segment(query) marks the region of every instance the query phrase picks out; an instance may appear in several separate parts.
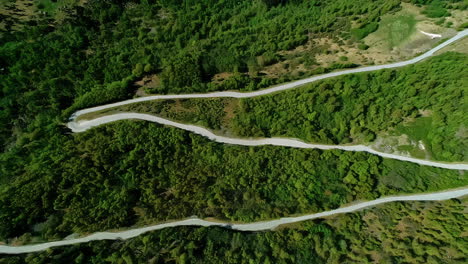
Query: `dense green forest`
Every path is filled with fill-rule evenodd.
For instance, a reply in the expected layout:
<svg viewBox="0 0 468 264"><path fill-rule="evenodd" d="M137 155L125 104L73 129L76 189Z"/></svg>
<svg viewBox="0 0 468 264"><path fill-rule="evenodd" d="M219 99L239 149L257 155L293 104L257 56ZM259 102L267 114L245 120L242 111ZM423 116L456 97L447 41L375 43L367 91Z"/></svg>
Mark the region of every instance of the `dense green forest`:
<svg viewBox="0 0 468 264"><path fill-rule="evenodd" d="M327 151L266 146L260 147L249 147L221 144L182 130L141 121L121 121L81 133L71 135L47 134L42 131L27 135L21 146L2 156L2 189L0 195L0 235L2 239L18 236L24 233L46 239L60 238L74 232L81 233L156 222L160 220L184 218L193 215L243 221L249 221L328 210L355 200L374 199L382 195L439 190L468 185L468 178L463 171L447 170L387 159L361 152ZM49 149L42 154L37 154L37 149L41 150L44 145ZM53 130L61 130L56 125Z"/></svg>
<svg viewBox="0 0 468 264"><path fill-rule="evenodd" d="M286 80L269 80L255 75L257 67L279 60L276 52L293 48L317 36L325 36L358 43L360 38L374 30L380 15L399 9L399 0L267 1L167 1L88 0L82 5L70 6L63 20L37 19L16 30L1 32L0 45L0 221L0 240L7 242L18 235L23 242L61 238L70 234L153 223L159 221L196 215L247 221L329 209L357 199L372 199L381 195L437 190L468 185L465 172L446 170L379 158L369 154L268 147L253 148L221 145L189 133L144 122L120 122L74 135L63 124L74 111L86 107L129 98L135 93L134 82L149 74L160 74L162 85L154 92L169 93L235 89L253 90ZM214 75L226 71L236 72L232 78L220 83L209 82ZM199 229L203 232L217 232L221 236L235 236L231 231ZM85 258L71 246L68 258ZM344 63L317 72L352 66ZM184 238L192 229L188 228L175 238ZM44 262L64 262L44 257Z"/></svg>
<svg viewBox="0 0 468 264"><path fill-rule="evenodd" d="M33 264L46 263L179 263L314 263L426 263L430 264L451 263L464 263L468 254L468 241L465 228L468 220L465 212L467 199L438 202L418 202L392 203L350 214L341 215L325 219L311 221L284 227L272 232L238 232L221 228L180 227L151 232L130 240L122 241L102 241L51 249L45 252L16 256L6 256L0 262L4 264L29 263Z"/></svg>
<svg viewBox="0 0 468 264"><path fill-rule="evenodd" d="M187 92L228 89L255 89L258 83L261 88L271 83L248 78L243 73L255 66L257 57L262 56L262 63L271 63L275 60L275 52L292 48L316 36L327 35L351 39L351 24L363 25L379 19L380 14L399 8L399 0L359 1L336 0L332 1L291 1L286 4L275 5L270 1L216 1L212 0L196 1L104 1L90 0L83 6L76 6L61 24L54 25L48 20L38 20L35 25L25 26L23 31L2 32L0 49L1 65L0 121L2 125L0 133L0 148L11 145L28 126L40 119L61 116L65 119L75 110L89 106L127 98L135 91L131 83L145 74L158 73L162 79L160 92ZM210 85L209 81L214 74L226 71L239 71L230 81Z"/></svg>
<svg viewBox="0 0 468 264"><path fill-rule="evenodd" d="M468 77L466 73L468 58L467 54L445 53L418 64L396 69L342 76L314 83L292 90L254 98L185 99L181 100L150 101L104 110L108 112L125 111L133 111L157 114L171 119L205 126L224 134L245 137L261 137L284 136L299 138L306 141L333 144L356 143L367 143L375 141L377 135L385 136L399 136L406 133L413 142L422 141L433 159L451 161L468 161L468 139L467 135L468 123L468 106L465 93L468 86Z"/></svg>

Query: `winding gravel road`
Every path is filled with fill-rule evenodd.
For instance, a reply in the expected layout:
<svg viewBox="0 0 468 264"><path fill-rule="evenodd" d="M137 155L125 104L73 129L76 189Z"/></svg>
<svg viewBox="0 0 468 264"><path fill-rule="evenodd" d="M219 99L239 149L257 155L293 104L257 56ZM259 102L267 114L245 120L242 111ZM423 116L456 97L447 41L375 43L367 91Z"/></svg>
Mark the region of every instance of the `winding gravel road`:
<svg viewBox="0 0 468 264"><path fill-rule="evenodd" d="M437 51L454 42L468 35L468 28L453 37L427 52L417 57L407 61L383 65L358 68L316 76L309 78L277 86L267 89L247 93L235 92L217 92L201 94L159 95L137 98L115 103L85 109L77 111L70 118L70 122L66 125L74 132L81 132L96 126L120 120L131 119L139 119L172 126L196 133L221 143L249 146L271 145L301 148L314 148L326 150L333 149L339 149L347 151L363 151L383 157L416 163L418 164L448 169L463 170L468 170L468 164L464 163L448 163L425 160L381 152L364 145L336 145L308 144L296 139L280 138L248 139L230 138L216 135L204 128L175 122L152 115L136 113L122 113L109 115L90 120L77 121L77 118L82 115L132 103L154 100L163 99L211 98L220 97L228 97L243 98L260 96L290 89L319 80L347 74L380 70L384 69L400 67L416 63L432 55Z"/></svg>
<svg viewBox="0 0 468 264"><path fill-rule="evenodd" d="M159 117L147 114L135 113L119 113L96 118L91 120L72 121L67 124L70 129L74 132L82 132L96 126L121 120L133 119L137 119L149 121L171 126L195 133L206 137L216 142L236 145L249 146L256 146L269 145L290 147L299 148L320 149L324 150L337 149L348 151L362 151L388 158L411 162L423 165L456 170L468 170L468 164L458 163L445 163L413 158L392 154L377 151L367 146L361 145L335 145L313 144L303 142L297 139L283 138L244 139L220 136L213 133L205 128L193 125L189 125L176 122Z"/></svg>
<svg viewBox="0 0 468 264"><path fill-rule="evenodd" d="M432 55L437 51L454 42L468 35L467 29L422 55L407 61L383 65L358 68L316 76L298 81L285 84L263 90L248 93L232 92L218 92L202 94L160 95L138 98L86 109L78 111L71 116L68 126L73 132L80 132L99 125L125 119L140 119L176 127L202 135L221 143L233 144L249 146L270 145L304 148L335 149L340 149L350 151L364 151L387 158L391 158L441 168L463 170L468 170L468 164L459 164L436 162L405 157L376 151L366 146L360 145L351 146L308 144L295 139L279 138L257 139L241 139L218 136L206 129L201 127L179 123L151 115L135 113L121 113L100 117L92 120L76 121L77 117L84 114L133 103L159 99L232 97L242 98L259 96L294 88L315 81L347 74L372 71L400 67L416 63ZM81 238L42 243L33 245L15 246L0 245L0 253L7 254L17 254L41 251L54 247L76 244L99 240L129 239L150 231L171 227L184 226L219 226L241 231L257 231L274 229L280 225L293 223L345 213L356 211L364 208L397 201L436 201L462 197L468 195L468 188L433 193L385 197L370 201L362 202L337 209L324 212L295 217L288 217L275 220L250 223L246 224L233 224L225 222L214 222L196 218L188 219L118 232L100 232Z"/></svg>
<svg viewBox="0 0 468 264"><path fill-rule="evenodd" d="M84 243L97 240L105 240L128 239L136 237L144 233L169 227L188 226L216 226L228 228L241 231L260 231L273 229L281 225L294 223L313 219L326 217L338 214L353 212L365 208L391 202L402 201L439 201L462 197L468 195L468 188L452 190L434 193L383 197L375 200L358 203L337 209L318 213L295 217L287 217L269 221L256 222L245 224L232 224L227 222L209 221L197 218L193 218L145 227L132 229L118 232L100 232L81 238L42 243L40 244L20 246L8 246L0 245L0 253L7 254L17 254L41 251L54 247Z"/></svg>
<svg viewBox="0 0 468 264"><path fill-rule="evenodd" d="M257 91L244 93L240 92L224 91L226 92L216 92L200 94L189 94L167 95L159 95L143 97L126 100L119 102L85 109L77 111L71 116L70 120L73 120L77 117L84 114L94 112L119 106L140 102L162 99L177 99L200 98L213 98L222 97L245 98L260 96L286 90L294 88L316 81L348 74L373 71L400 67L410 65L416 63L433 55L435 52L468 35L468 29L466 29L444 42L423 54L410 60L395 63L371 66L352 69L335 72L316 76L276 86L270 88Z"/></svg>

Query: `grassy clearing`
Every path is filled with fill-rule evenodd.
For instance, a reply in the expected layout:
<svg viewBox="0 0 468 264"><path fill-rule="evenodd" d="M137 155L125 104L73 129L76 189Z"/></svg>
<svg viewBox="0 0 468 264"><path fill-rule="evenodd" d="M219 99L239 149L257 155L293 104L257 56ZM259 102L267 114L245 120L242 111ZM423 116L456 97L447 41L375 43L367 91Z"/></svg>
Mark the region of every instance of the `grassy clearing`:
<svg viewBox="0 0 468 264"><path fill-rule="evenodd" d="M458 32L455 29L465 22L468 15L468 10L451 10L451 16L444 18L445 23L441 23L439 18L431 18L424 14L425 8L407 3L401 3L401 10L397 12L384 15L381 19L378 30L363 39L364 44L370 48L360 53L365 54L369 54L369 61L373 61L377 64L406 60L418 55L436 46L441 39L432 39L419 32L419 30L432 33L441 34L443 38L450 38Z"/></svg>
<svg viewBox="0 0 468 264"><path fill-rule="evenodd" d="M430 136L432 130L438 129L433 126L433 117L420 117L416 119L409 122L397 125L393 134L398 135L404 134L409 136L409 144L403 145L399 145L398 148L399 151L407 151L411 155L415 157L421 158L425 158L428 153L432 157L433 150L431 145L431 141Z"/></svg>
<svg viewBox="0 0 468 264"><path fill-rule="evenodd" d="M428 136L428 133L433 129L432 124L432 117L420 117L411 122L405 124L401 124L395 128L398 134L407 134L408 132L412 132L411 133L410 139L417 140L421 140L426 141Z"/></svg>
<svg viewBox="0 0 468 264"><path fill-rule="evenodd" d="M411 156L422 158L428 158L428 156L438 155L444 158L450 156L450 153L446 153L447 151L440 148L440 145L446 145L450 148L454 148L458 147L451 142L443 140L435 131L440 130L440 115L436 114L437 115L421 117L399 124L391 134L394 135L408 135L408 144L402 144L398 146L398 151L407 151ZM451 124L444 124L447 126L452 127L448 133L454 137L458 138L463 145L468 144L468 138L465 127L468 123L468 119L465 117L459 116L459 122L457 125ZM466 157L467 150L463 152Z"/></svg>
<svg viewBox="0 0 468 264"><path fill-rule="evenodd" d="M83 5L85 1L81 0L63 0L59 1L45 0L36 0L32 1L28 0L20 0L12 1L4 0L0 2L0 16L2 16L2 20L0 22L0 31L14 31L21 30L25 24L34 21L39 21L45 19L53 19L54 23L62 21L68 14L65 9L69 9L77 5Z"/></svg>
<svg viewBox="0 0 468 264"><path fill-rule="evenodd" d="M403 14L393 17L387 17L383 19L380 24L381 30L380 34L384 34L388 42L389 48L392 48L398 46L408 39L416 30L416 20L413 14Z"/></svg>

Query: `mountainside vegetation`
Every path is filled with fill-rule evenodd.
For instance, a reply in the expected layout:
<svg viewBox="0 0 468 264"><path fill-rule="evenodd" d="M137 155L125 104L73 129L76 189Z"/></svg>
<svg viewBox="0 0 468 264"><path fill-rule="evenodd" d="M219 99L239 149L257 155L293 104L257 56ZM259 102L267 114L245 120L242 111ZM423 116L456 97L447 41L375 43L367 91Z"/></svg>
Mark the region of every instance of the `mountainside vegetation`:
<svg viewBox="0 0 468 264"><path fill-rule="evenodd" d="M54 126L50 131L38 130L24 138L21 147L2 155L0 206L0 235L2 239L17 237L23 234L41 239L58 239L73 233L82 233L152 223L163 220L185 218L193 215L240 221L250 221L323 211L357 200L371 200L383 195L440 190L468 185L468 178L465 171L448 170L388 159L361 152L325 151L267 146L259 147L249 147L220 144L189 132L141 121L122 121L72 135L60 135L58 126ZM47 152L37 154L43 147L47 145Z"/></svg>
<svg viewBox="0 0 468 264"><path fill-rule="evenodd" d="M0 242L17 244L59 239L71 235L123 227L137 226L195 215L242 221L250 221L331 209L356 200L373 199L382 195L440 190L468 185L466 172L435 168L382 158L365 153L311 150L274 147L247 147L223 145L184 131L144 122L122 121L74 135L64 124L76 110L130 98L137 92L136 83L150 76L160 81L150 92L165 93L187 93L220 90L254 90L286 81L293 77L265 78L258 69L283 59L281 54L316 38L327 37L341 43L362 45L361 38L375 30L381 15L399 10L401 0L293 0L289 1L213 0L157 0L15 1L7 0L11 13L0 15L0 54ZM66 263L70 259L78 263L111 261L132 263L133 259L123 254L112 257L105 254L126 242L117 242L96 256L93 244L81 254L72 246L63 256L44 256L48 251L35 255L9 258L1 256L0 262ZM440 100L458 102L465 90L453 91L447 78L459 69L454 65L444 65L448 75L430 84L430 88L447 85L447 95L441 87L436 92ZM348 129L329 125L311 133L306 139L327 138L331 142L349 142ZM343 58L326 68L308 57L303 60L315 67L293 78L356 66ZM387 120L376 103L379 122L354 133L370 141ZM433 125L448 125L440 130L450 136L460 117L434 116ZM439 144L441 159L457 160L462 158L457 141L450 142L450 150ZM340 103L330 89L336 84L324 83L322 89L328 96L322 105L339 112ZM354 89L366 89L355 84L367 75L344 77L339 89L352 84ZM200 240L212 231L215 236L240 236L227 230L201 229ZM170 243L164 254L178 254L171 248L179 242L164 238L163 242L156 241L143 243ZM17 7L20 2L36 11L18 17ZM453 64L466 62L459 54L446 55ZM400 115L414 117L416 109L403 106ZM176 241L186 238L191 227L174 234ZM262 233L263 238L255 238L256 234L248 234L251 243L277 234ZM358 121L368 125L361 108L357 108ZM155 260L161 262L184 261L171 256ZM253 136L268 136L269 130L261 128ZM234 258L247 262L250 255L243 253ZM97 242L98 247L106 247L115 242ZM396 71L385 72L391 82ZM411 81L418 84L423 72L415 72L419 78ZM322 248L316 259L327 257ZM414 87L413 96L418 99L419 88ZM238 124L251 124L245 119L239 119ZM265 97L265 106L269 108L270 97ZM328 52L321 45L316 52ZM206 262L219 261L215 255ZM374 87L369 74L369 82L363 84ZM375 86L376 92L388 86ZM383 96L395 97L381 90ZM185 254L189 262L194 255ZM453 254L458 257L460 248ZM445 136L434 141L446 140ZM252 132L245 130L243 136Z"/></svg>
<svg viewBox="0 0 468 264"><path fill-rule="evenodd" d="M242 137L292 137L301 139L307 142L333 144L347 144L372 143L379 135L383 137L407 135L411 141L421 143L396 147L403 149L408 147L410 151L419 150L420 144L424 146L423 156L414 155L420 158L426 158L426 152L432 159L448 161L468 161L468 123L466 95L468 80L466 69L468 58L466 54L446 53L420 63L402 68L342 76L328 79L287 91L259 97L238 99L231 98L162 100L131 104L105 110L98 114L94 113L81 117L85 119L108 113L127 111L156 114L173 120L205 126L220 134Z"/></svg>
<svg viewBox="0 0 468 264"><path fill-rule="evenodd" d="M241 232L215 227L182 227L170 228L145 234L133 239L122 241L100 241L64 247L54 248L44 252L5 257L0 263L10 264L23 263L148 263L312 263L430 263L434 264L445 263L461 264L465 262L468 251L468 241L464 227L468 221L465 211L467 203L466 198L461 200L452 200L440 202L416 202L392 203L354 213L339 215L328 218L300 223L267 232Z"/></svg>
<svg viewBox="0 0 468 264"><path fill-rule="evenodd" d="M104 1L90 0L84 6L76 5L60 24L55 24L46 19L38 20L32 25L25 24L22 31L3 31L0 45L1 69L0 112L0 149L4 150L13 144L23 132L35 129L27 127L42 118L53 119L61 116L64 120L77 109L127 98L134 94L133 82L144 75L157 74L161 76L161 84L155 91L160 93L199 92L211 90L238 89L250 90L284 81L249 77L246 72L255 72L257 66L274 62L277 51L290 49L312 38L324 35L350 39L351 24L363 25L378 20L380 14L399 8L399 1L338 0L332 1L296 1L268 5L261 1L140 1ZM226 71L238 72L222 83L209 81L214 75ZM345 63L332 67L337 68L352 66Z"/></svg>

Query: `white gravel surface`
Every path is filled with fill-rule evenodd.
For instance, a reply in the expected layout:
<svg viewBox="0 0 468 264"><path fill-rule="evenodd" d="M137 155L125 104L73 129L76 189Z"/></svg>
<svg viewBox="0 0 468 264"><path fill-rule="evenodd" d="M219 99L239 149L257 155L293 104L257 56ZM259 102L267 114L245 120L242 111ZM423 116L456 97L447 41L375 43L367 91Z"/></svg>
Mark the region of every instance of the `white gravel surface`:
<svg viewBox="0 0 468 264"><path fill-rule="evenodd" d="M448 169L461 170L468 170L468 164L462 163L448 163L432 161L397 155L388 153L380 152L364 145L335 145L313 144L303 142L297 139L287 138L273 138L251 139L247 139L227 137L216 135L211 131L199 126L183 124L148 114L134 113L119 113L100 117L91 120L71 121L66 125L74 132L82 132L96 126L121 120L133 119L137 119L149 121L171 126L195 133L206 137L216 142L236 145L249 146L256 146L269 145L289 147L299 148L320 149L324 150L337 149L348 151L362 151L374 154L382 157L411 162L423 165Z"/></svg>

